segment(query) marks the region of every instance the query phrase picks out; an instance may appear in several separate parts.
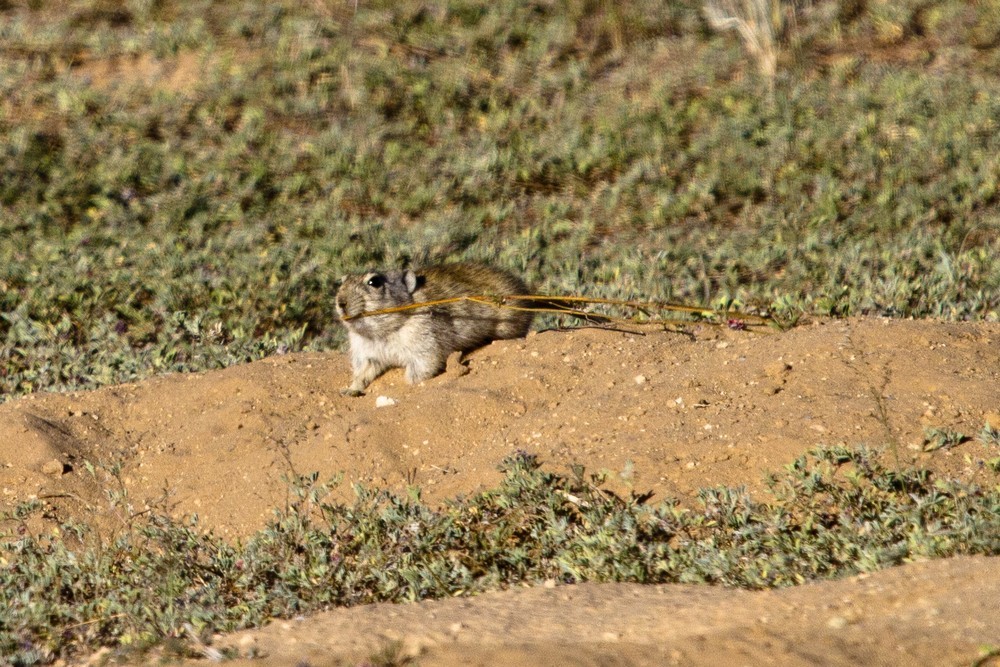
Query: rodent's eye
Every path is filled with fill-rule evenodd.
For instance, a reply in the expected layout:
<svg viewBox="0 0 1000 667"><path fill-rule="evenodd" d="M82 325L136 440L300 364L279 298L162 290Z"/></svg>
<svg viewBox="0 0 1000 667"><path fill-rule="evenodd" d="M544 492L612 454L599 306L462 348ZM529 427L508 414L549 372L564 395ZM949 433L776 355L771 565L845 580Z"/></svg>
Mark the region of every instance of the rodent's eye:
<svg viewBox="0 0 1000 667"><path fill-rule="evenodd" d="M380 275L374 275L367 280L367 285L374 288L381 288L385 283L385 278Z"/></svg>

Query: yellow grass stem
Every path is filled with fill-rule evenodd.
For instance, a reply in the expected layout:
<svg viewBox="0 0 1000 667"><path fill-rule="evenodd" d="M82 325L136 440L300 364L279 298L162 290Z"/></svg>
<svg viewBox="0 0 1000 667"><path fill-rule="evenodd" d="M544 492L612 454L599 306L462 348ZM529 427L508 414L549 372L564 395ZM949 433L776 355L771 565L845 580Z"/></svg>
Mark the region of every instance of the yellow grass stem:
<svg viewBox="0 0 1000 667"><path fill-rule="evenodd" d="M465 301L514 310L567 315L584 319L617 324L658 324L671 322L663 319L639 320L637 315L631 318L619 318L569 307L558 307L561 303L606 305L634 309L646 315L650 311L667 311L700 315L719 319L718 324L726 324L731 320L740 320L744 326L771 324L772 318L729 310L720 310L706 307L662 302L638 301L591 297L569 296L529 295L492 296L488 295L468 295L404 305L364 312L343 318L345 321L363 317L389 314ZM516 301L523 302L540 302L537 307L511 304Z"/></svg>

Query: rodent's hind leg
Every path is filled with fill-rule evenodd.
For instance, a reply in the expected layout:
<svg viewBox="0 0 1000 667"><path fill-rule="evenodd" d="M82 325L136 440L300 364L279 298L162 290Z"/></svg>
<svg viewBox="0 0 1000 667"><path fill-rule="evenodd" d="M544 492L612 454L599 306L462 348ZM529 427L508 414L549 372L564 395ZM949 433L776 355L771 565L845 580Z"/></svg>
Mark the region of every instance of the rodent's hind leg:
<svg viewBox="0 0 1000 667"><path fill-rule="evenodd" d="M388 369L387 365L378 363L372 359L366 359L354 368L351 385L341 390L341 394L347 396L362 396L366 388L378 377Z"/></svg>
<svg viewBox="0 0 1000 667"><path fill-rule="evenodd" d="M408 383L412 384L416 384L432 378L444 371L445 360L431 355L420 358L413 358L409 359L405 367L405 378Z"/></svg>

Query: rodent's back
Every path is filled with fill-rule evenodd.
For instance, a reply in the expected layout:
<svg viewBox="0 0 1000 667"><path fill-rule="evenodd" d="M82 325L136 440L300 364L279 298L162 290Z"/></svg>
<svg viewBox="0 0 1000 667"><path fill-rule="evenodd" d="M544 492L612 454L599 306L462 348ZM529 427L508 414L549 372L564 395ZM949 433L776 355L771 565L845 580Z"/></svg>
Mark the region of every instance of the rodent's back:
<svg viewBox="0 0 1000 667"><path fill-rule="evenodd" d="M454 350L468 350L485 344L492 340L522 337L527 334L533 316L531 312L468 301L457 301L433 307L432 329L439 342ZM433 266L417 272L418 286L413 293L414 303L468 296L499 297L528 294L528 289L524 281L508 272L478 263L458 263ZM525 304L512 302L505 305L518 307Z"/></svg>
<svg viewBox="0 0 1000 667"><path fill-rule="evenodd" d="M457 263L432 266L416 272L420 282L414 294L415 301L452 298L462 296L506 296L527 294L528 288L521 279L508 272L482 264L472 263Z"/></svg>

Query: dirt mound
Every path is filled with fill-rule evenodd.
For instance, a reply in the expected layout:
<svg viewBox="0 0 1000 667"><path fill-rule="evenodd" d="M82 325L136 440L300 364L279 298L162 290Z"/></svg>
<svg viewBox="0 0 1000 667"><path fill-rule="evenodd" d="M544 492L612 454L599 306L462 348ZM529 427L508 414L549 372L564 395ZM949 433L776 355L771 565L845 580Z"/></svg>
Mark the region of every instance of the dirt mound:
<svg viewBox="0 0 1000 667"><path fill-rule="evenodd" d="M403 605L382 604L329 612L301 621L277 621L261 631L237 633L217 645L237 647L245 654L253 648L274 664L301 665L364 664L371 655L395 644L400 657L419 657L415 664L456 667L470 665L636 666L691 665L819 665L853 667L860 665L970 665L985 643L997 644L1000 628L995 602L1000 596L1000 558L958 558L954 560L919 563L867 576L773 591L751 592L704 586L608 584L510 590L476 597Z"/></svg>
<svg viewBox="0 0 1000 667"><path fill-rule="evenodd" d="M197 513L204 525L227 537L255 532L286 499L285 475L318 471L322 479L343 473L345 498L353 481L400 491L415 484L431 502L488 487L499 480L498 462L517 449L532 452L554 469L573 464L607 472L612 488L690 499L697 488L739 484L761 491L764 477L818 444L883 445L900 464L915 462L962 480L984 475L984 460L998 455L974 437L955 446L925 452L925 428L935 428L975 436L987 421L1000 428L1000 325L863 319L819 322L784 333L754 333L706 327L641 335L594 329L542 332L522 340L493 343L437 379L411 388L396 370L376 381L364 398L345 398L338 393L350 377L345 356L337 353L287 355L210 373L176 375L84 393L34 395L0 405L0 488L4 507L34 495L51 503L53 514L103 522L104 486L120 484L137 507L159 503L178 515ZM992 560L962 559L873 576L879 592L862 592L871 583L841 582L768 593L682 588L591 587L512 592L468 600L343 612L372 620L337 640L352 650L372 637L372 627L400 627L446 604L461 625L461 610L524 608L561 618L560 595L570 607L603 609L587 636L594 641L578 654L572 632L567 643L517 629L501 634L487 656L503 645L512 658L535 655L542 643L564 664L661 664L672 657L673 639L660 628L684 600L695 600L686 639L677 638L678 661L696 665L697 646L718 647L718 628L730 628L730 655L755 664L802 664L813 659L803 642L818 632L817 657L838 646L844 659L881 653L889 664L908 662L906 651L943 643L937 656L950 661L983 637L935 634L903 617L927 602L941 621L959 619L1000 641L995 622L946 601L978 570L1000 567ZM455 664L476 664L478 643L458 643L445 650ZM851 595L866 621L856 623L837 607ZM735 607L747 609L742 626L720 624ZM963 599L969 603L989 592L972 584ZM86 470L84 460L104 464L95 475ZM621 643L646 649L622 652Z"/></svg>

